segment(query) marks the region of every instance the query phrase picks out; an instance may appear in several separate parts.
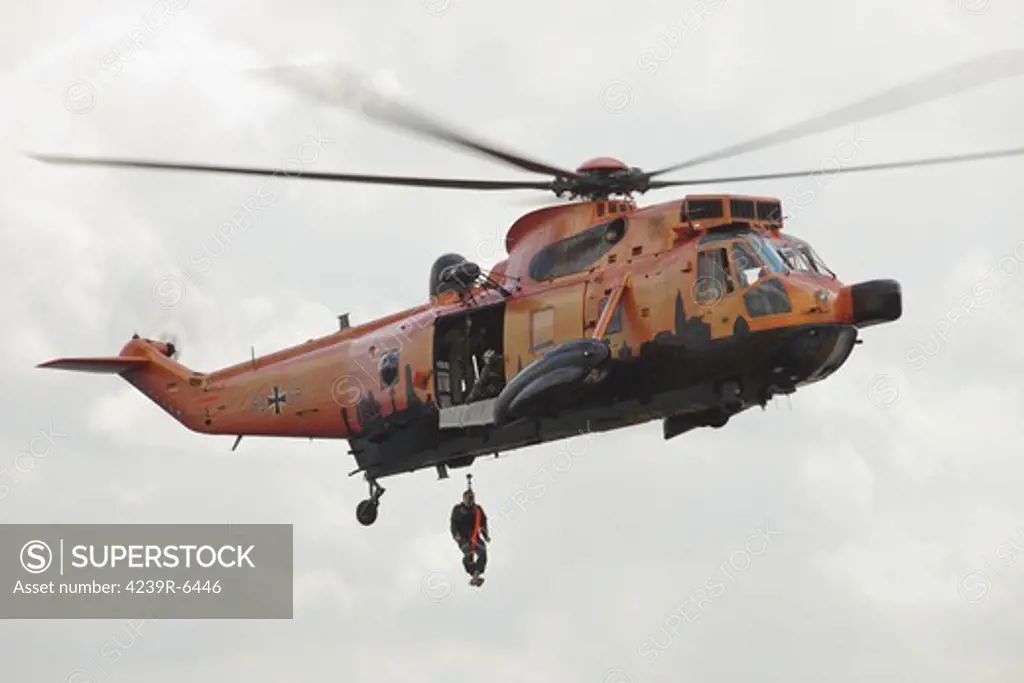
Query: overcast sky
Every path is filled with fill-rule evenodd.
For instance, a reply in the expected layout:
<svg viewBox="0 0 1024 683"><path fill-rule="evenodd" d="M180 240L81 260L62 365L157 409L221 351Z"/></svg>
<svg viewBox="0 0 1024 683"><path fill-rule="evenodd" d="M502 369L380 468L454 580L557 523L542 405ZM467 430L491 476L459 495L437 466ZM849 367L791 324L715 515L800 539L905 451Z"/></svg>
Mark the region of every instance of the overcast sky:
<svg viewBox="0 0 1024 683"><path fill-rule="evenodd" d="M215 235L261 186L257 179L47 167L23 158L20 151L162 157L184 161L278 166L299 153L317 170L504 178L522 174L272 89L245 73L249 68L323 60L344 63L431 113L559 166L606 154L651 169L724 147L991 50L1022 47L1024 6L1011 0L773 0L472 2L468 0L173 2L159 22L149 0L6 2L0 44L1 316L3 523L294 523L295 617L293 621L0 622L0 671L5 681L271 682L301 680L496 682L784 681L794 683L1019 681L1024 577L1024 502L1020 501L1024 327L1023 158L930 169L692 189L775 195L786 200L790 231L809 240L845 283L892 276L904 285L904 318L867 332L845 367L830 380L715 429L664 442L657 422L589 439L531 448L474 466L474 484L495 528L487 585L469 588L448 532L448 514L464 485L462 473L440 483L430 471L389 479L377 524L363 529L353 517L365 490L343 443L251 439L230 453L231 439L190 434L118 378L37 371L34 364L61 355L113 355L132 334L176 334L187 366L207 371L330 332L343 311L356 323L425 301L432 259L453 250L489 265L502 257L504 231L519 214L548 200L543 194L487 194L279 181L274 204L224 242ZM1019 77L940 103L693 170L710 176L814 168L838 154L856 164L1020 146L1024 80ZM14 461L43 432L54 438L47 452ZM519 493L533 476L547 482L543 493ZM682 195L666 189L643 197L650 204Z"/></svg>

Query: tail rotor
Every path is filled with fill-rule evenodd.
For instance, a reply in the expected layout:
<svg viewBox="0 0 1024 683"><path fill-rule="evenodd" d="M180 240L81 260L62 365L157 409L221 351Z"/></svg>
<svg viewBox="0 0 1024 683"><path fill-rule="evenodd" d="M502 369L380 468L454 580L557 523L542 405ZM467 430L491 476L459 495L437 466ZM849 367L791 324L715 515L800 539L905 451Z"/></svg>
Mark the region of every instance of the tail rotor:
<svg viewBox="0 0 1024 683"><path fill-rule="evenodd" d="M172 332L164 332L159 336L159 340L167 345L167 355L173 360L178 360L181 351L180 338L179 334Z"/></svg>

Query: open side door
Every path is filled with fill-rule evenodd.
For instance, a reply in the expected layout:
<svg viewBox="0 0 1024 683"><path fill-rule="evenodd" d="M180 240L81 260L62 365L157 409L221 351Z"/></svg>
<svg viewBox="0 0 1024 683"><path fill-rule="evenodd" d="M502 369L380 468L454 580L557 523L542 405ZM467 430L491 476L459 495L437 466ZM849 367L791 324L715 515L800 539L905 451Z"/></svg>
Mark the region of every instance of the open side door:
<svg viewBox="0 0 1024 683"><path fill-rule="evenodd" d="M438 318L435 322L434 359L435 392L439 409L440 428L454 428L493 423L493 404L504 383L504 334L505 302L490 306L462 311ZM489 351L498 354L497 369L499 376L493 386L487 385L474 389L484 371L484 354Z"/></svg>

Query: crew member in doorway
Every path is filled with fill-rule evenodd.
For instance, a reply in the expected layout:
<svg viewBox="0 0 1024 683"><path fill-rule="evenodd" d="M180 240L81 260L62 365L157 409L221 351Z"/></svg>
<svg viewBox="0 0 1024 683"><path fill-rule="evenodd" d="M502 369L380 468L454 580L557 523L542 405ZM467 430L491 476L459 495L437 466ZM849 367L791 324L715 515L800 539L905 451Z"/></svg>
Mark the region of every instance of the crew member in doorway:
<svg viewBox="0 0 1024 683"><path fill-rule="evenodd" d="M488 349L483 355L483 367L467 398L467 403L496 397L500 392L504 383L503 357L492 349Z"/></svg>
<svg viewBox="0 0 1024 683"><path fill-rule="evenodd" d="M471 488L467 488L460 503L455 505L452 510L450 523L451 533L463 554L463 565L467 573L471 576L470 585L479 587L484 581L483 575L487 560L487 549L486 544L490 542L486 515L482 507L475 503L475 497Z"/></svg>

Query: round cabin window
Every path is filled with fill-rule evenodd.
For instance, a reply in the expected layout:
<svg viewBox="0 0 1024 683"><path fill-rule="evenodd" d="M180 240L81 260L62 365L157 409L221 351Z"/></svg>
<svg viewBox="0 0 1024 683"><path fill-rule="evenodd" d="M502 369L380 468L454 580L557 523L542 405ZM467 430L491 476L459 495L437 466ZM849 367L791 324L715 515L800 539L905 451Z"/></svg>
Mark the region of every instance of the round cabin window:
<svg viewBox="0 0 1024 683"><path fill-rule="evenodd" d="M381 388L386 388L392 386L397 382L399 373L399 359L397 351L390 351L382 356L379 362L379 368Z"/></svg>

